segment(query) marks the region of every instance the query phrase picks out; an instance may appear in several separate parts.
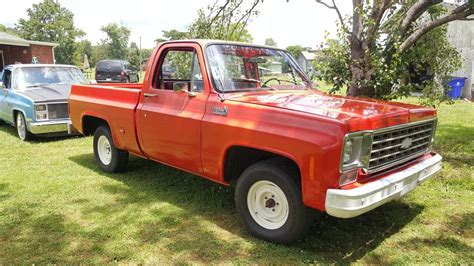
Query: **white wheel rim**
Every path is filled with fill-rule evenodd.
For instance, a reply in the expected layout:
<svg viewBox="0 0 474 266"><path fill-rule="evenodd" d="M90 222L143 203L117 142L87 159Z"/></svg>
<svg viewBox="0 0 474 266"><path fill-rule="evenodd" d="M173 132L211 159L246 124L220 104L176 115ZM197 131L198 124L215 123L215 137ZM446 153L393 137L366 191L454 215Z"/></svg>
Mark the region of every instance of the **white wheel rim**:
<svg viewBox="0 0 474 266"><path fill-rule="evenodd" d="M24 120L21 114L20 114L18 115L17 116L17 131L20 138L20 139L24 140L26 135L26 126L24 122Z"/></svg>
<svg viewBox="0 0 474 266"><path fill-rule="evenodd" d="M247 205L250 213L255 222L266 229L273 230L280 228L286 223L289 213L289 208L288 201L283 191L274 183L266 180L256 182L250 188L247 197Z"/></svg>
<svg viewBox="0 0 474 266"><path fill-rule="evenodd" d="M111 161L112 157L112 148L108 139L108 138L102 135L102 136L99 137L97 144L97 148L99 157L101 161L104 165L109 165Z"/></svg>

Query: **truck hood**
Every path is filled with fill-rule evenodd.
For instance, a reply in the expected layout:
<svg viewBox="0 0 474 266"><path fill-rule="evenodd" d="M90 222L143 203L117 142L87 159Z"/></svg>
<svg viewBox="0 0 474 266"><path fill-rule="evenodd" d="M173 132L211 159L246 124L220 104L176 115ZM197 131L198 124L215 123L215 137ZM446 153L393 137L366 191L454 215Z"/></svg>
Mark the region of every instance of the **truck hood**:
<svg viewBox="0 0 474 266"><path fill-rule="evenodd" d="M242 102L286 109L315 115L338 120L347 124L350 132L362 130L371 130L428 119L436 116L436 110L432 108L402 103L362 98L330 95L314 90L288 91L268 91L225 94L227 100Z"/></svg>
<svg viewBox="0 0 474 266"><path fill-rule="evenodd" d="M42 85L38 87L34 88L29 88L25 90L18 91L18 93L30 98L35 102L46 102L67 101L70 94L71 85L67 84L55 84L53 85Z"/></svg>

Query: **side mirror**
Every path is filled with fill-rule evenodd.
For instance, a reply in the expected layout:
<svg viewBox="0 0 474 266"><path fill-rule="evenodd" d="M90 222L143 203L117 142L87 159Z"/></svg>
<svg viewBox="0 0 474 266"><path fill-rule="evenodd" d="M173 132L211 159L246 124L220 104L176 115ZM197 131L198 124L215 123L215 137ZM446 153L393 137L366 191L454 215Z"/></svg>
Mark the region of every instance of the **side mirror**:
<svg viewBox="0 0 474 266"><path fill-rule="evenodd" d="M188 82L174 82L173 85L173 91L177 93L179 92L183 92L187 94L187 95L192 97L196 96L196 93L192 92L189 91L189 89Z"/></svg>

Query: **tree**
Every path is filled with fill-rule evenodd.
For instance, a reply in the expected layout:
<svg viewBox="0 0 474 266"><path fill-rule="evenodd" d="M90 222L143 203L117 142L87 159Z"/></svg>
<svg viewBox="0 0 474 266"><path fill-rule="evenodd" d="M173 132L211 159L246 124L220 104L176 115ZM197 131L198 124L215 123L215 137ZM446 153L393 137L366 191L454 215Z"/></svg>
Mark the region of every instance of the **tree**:
<svg viewBox="0 0 474 266"><path fill-rule="evenodd" d="M90 41L88 40L81 40L83 41L76 42L75 47L74 60L74 64L77 66L82 68L84 60L84 55L87 55L89 62L91 61L93 52L92 49L92 45Z"/></svg>
<svg viewBox="0 0 474 266"><path fill-rule="evenodd" d="M285 49L296 59L297 59L303 50L303 47L300 45L292 45L290 46L289 46Z"/></svg>
<svg viewBox="0 0 474 266"><path fill-rule="evenodd" d="M277 44L275 40L271 38L267 38L266 40L265 38L265 45L276 47L277 47Z"/></svg>
<svg viewBox="0 0 474 266"><path fill-rule="evenodd" d="M129 51L128 60L132 66L139 67L141 63L140 60L140 50L138 46L135 42L131 42Z"/></svg>
<svg viewBox="0 0 474 266"><path fill-rule="evenodd" d="M101 27L101 31L102 31L108 36L102 40L102 44L106 46L107 56L111 59L126 59L128 56L128 43L130 34L130 30L126 27L122 25L119 25L115 23L111 23Z"/></svg>
<svg viewBox="0 0 474 266"><path fill-rule="evenodd" d="M258 15L257 7L261 0L252 0L251 4L246 7L244 0L226 0L222 3L218 0L212 5L207 7L207 9L200 9L198 12L198 18L189 26L188 30L190 38L209 39L216 39L236 41L251 42L253 38L247 29L248 22L255 16Z"/></svg>
<svg viewBox="0 0 474 266"><path fill-rule="evenodd" d="M5 26L6 25L0 24L0 32L4 32L7 33L11 35L18 36L20 35L18 31L14 28Z"/></svg>
<svg viewBox="0 0 474 266"><path fill-rule="evenodd" d="M333 56L332 66L337 66L337 70L325 72L334 74L333 78L341 78L339 85L348 85L348 95L381 98L392 98L401 95L406 95L410 88L417 87L410 80L409 68L415 66L419 68L429 66L434 61L448 59L449 67L443 67L436 61L437 74L445 74L459 65L454 61L460 57L446 39L446 24L455 20L470 20L470 15L474 14L474 0L469 1L448 11L441 6L442 0L408 0L404 1L388 0L373 0L369 1L353 0L353 12L349 18L343 18L334 0L329 3L322 0L315 1L335 11L339 19L338 23L339 27L338 40L327 42L326 55ZM425 86L433 88L438 87L435 83L440 84L439 80L433 79L422 83L421 87ZM341 75L336 72L346 67L347 75ZM428 62L422 62L418 59L432 57ZM427 51L435 53L430 55ZM331 79L327 75L325 79Z"/></svg>
<svg viewBox="0 0 474 266"><path fill-rule="evenodd" d="M16 29L23 38L36 41L42 41L58 43L58 45L55 49L55 56L57 63L72 64L75 50L75 39L84 35L83 31L75 27L74 22L74 14L66 8L61 7L58 1L52 0L45 0L37 4L33 4L33 6L27 10L28 19L20 19L16 25Z"/></svg>

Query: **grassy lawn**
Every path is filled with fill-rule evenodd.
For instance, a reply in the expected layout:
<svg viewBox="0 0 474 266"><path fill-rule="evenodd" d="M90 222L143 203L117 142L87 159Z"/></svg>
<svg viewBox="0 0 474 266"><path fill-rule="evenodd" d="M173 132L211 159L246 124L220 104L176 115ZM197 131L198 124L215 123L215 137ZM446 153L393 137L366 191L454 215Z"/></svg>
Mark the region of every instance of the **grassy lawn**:
<svg viewBox="0 0 474 266"><path fill-rule="evenodd" d="M94 161L92 150L92 137L79 137L56 139L40 139L30 143L23 143L18 140L12 127L6 125L0 126L0 253L0 264L91 263L121 262L150 263L320 263L345 262L409 264L413 263L468 264L474 260L474 105L463 101L452 105L439 106L439 124L435 149L445 157L444 170L401 200L390 203L360 217L348 220L337 219L323 214L314 221L312 229L306 240L293 246L282 246L256 240L247 233L239 219L233 201L233 189L222 187L200 178L159 164L132 157L127 173L110 175L100 172Z"/></svg>

